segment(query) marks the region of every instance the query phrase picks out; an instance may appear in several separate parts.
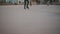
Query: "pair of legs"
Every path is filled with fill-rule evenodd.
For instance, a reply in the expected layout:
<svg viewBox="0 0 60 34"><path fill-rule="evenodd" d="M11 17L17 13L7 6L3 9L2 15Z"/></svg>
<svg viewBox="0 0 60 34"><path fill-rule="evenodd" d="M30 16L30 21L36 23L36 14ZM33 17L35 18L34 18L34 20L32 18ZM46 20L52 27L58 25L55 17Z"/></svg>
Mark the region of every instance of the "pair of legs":
<svg viewBox="0 0 60 34"><path fill-rule="evenodd" d="M29 6L29 1L28 0L24 0L24 9L28 8L29 10L28 4Z"/></svg>

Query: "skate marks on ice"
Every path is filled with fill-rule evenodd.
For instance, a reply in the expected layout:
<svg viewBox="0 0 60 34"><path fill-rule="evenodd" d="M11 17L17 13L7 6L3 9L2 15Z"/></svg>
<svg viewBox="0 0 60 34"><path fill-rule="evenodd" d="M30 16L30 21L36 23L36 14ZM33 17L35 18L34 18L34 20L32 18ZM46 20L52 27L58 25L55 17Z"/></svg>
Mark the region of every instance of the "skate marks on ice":
<svg viewBox="0 0 60 34"><path fill-rule="evenodd" d="M25 9L24 11L24 15L27 16L31 16L32 11L28 9Z"/></svg>

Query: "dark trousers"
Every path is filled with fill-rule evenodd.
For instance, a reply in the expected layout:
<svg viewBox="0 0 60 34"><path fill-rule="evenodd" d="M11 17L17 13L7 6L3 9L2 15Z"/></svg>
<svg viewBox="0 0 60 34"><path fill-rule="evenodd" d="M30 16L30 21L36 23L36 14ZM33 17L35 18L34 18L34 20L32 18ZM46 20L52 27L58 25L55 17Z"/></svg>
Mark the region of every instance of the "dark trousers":
<svg viewBox="0 0 60 34"><path fill-rule="evenodd" d="M29 1L28 0L24 0L24 8L29 8L28 5L29 5Z"/></svg>

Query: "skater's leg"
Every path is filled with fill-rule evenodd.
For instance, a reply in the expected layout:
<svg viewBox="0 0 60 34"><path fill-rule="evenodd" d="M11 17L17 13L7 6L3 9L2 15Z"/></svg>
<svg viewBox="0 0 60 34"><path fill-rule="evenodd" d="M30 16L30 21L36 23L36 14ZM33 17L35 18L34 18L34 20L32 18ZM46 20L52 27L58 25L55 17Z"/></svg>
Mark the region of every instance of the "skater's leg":
<svg viewBox="0 0 60 34"><path fill-rule="evenodd" d="M24 0L24 9L26 9L26 1Z"/></svg>
<svg viewBox="0 0 60 34"><path fill-rule="evenodd" d="M27 1L27 7L29 10L28 4L29 6L29 1Z"/></svg>

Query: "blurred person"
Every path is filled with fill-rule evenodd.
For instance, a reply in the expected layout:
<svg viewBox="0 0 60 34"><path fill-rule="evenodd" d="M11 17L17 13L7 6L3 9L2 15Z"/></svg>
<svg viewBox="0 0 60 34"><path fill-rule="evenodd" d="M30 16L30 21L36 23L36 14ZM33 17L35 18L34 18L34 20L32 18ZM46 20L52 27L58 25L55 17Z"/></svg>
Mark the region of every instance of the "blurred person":
<svg viewBox="0 0 60 34"><path fill-rule="evenodd" d="M50 1L49 0L47 2L48 7L50 3Z"/></svg>
<svg viewBox="0 0 60 34"><path fill-rule="evenodd" d="M19 1L19 5L21 2L22 1Z"/></svg>
<svg viewBox="0 0 60 34"><path fill-rule="evenodd" d="M28 4L29 6L29 0L24 0L24 9L28 8L29 10Z"/></svg>

